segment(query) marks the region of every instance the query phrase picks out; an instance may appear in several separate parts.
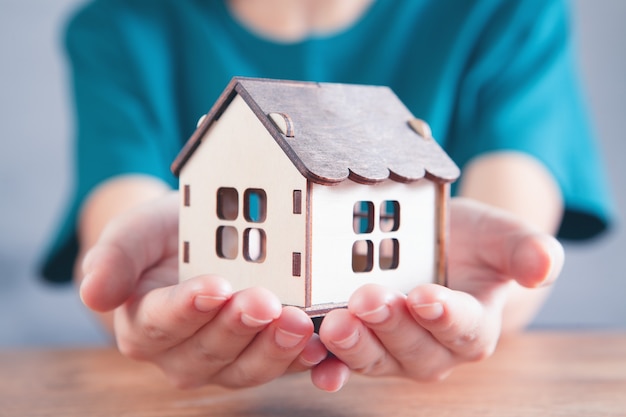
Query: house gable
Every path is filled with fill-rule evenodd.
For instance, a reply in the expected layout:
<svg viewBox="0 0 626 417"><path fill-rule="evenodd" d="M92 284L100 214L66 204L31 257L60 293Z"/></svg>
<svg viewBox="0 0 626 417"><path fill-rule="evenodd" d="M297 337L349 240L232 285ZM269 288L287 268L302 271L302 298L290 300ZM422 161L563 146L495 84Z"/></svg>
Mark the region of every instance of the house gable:
<svg viewBox="0 0 626 417"><path fill-rule="evenodd" d="M180 230L181 252L187 251L187 259L183 256L180 263L180 278L185 279L209 272L228 277L235 290L256 286L265 286L278 295L285 303L303 306L305 299L305 274L294 276L292 268L293 253L300 253L304 259L306 244L306 213L294 213L293 206L294 191L306 192L306 179L299 173L258 120L241 97L235 96L218 121L204 133L193 156L183 168L180 174L181 188L188 196L181 199ZM250 231L263 231L264 258L258 262L253 259L246 259L246 239ZM246 194L259 191L265 194L266 214L258 219L247 219ZM236 205L233 215L220 213L219 197L225 191L235 194L236 198L230 198ZM229 238L235 246L232 254L226 253L228 244L218 242L223 230L233 235ZM275 276L287 277L287 280L274 280Z"/></svg>

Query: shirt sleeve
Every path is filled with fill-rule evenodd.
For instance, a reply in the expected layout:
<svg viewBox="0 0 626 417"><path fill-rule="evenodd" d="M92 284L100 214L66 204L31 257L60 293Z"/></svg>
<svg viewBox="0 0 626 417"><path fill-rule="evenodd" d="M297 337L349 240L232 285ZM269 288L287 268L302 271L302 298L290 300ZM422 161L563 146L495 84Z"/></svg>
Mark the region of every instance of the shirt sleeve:
<svg viewBox="0 0 626 417"><path fill-rule="evenodd" d="M460 87L455 133L449 144L449 152L461 167L477 156L496 151L517 151L529 154L541 161L551 172L559 185L565 202L565 212L558 236L569 239L585 239L596 235L608 227L612 209L604 171L589 120L584 98L576 69L573 45L569 30L567 11L562 0L501 1L486 23L481 26L477 44Z"/></svg>
<svg viewBox="0 0 626 417"><path fill-rule="evenodd" d="M138 174L157 177L175 187L177 183L168 168L179 148L180 138L176 122L176 112L170 107L174 101L171 96L173 89L170 85L172 65L161 45L162 31L151 30L151 15L138 16L131 8L118 7L117 1L96 1L83 8L70 20L65 33L65 43L70 67L76 118L74 192L66 216L45 260L42 271L45 278L52 281L70 281L78 247L76 225L79 208L91 190L102 182L119 175Z"/></svg>

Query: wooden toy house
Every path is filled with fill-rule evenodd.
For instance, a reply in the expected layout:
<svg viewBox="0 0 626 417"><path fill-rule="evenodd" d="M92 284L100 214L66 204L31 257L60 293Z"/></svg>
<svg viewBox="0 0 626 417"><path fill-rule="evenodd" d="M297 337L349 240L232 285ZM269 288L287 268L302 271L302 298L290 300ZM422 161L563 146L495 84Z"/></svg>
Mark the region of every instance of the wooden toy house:
<svg viewBox="0 0 626 417"><path fill-rule="evenodd" d="M330 309L345 305L352 292L365 283L377 283L406 292L421 283L434 282L445 283L446 264L447 210L449 186L460 174L459 169L431 137L429 126L414 117L388 87L233 78L209 113L201 119L196 130L172 165L172 171L180 178L180 279L208 273L218 274L230 280L235 290L261 285L276 293L284 304L298 306L312 316L322 315Z"/></svg>

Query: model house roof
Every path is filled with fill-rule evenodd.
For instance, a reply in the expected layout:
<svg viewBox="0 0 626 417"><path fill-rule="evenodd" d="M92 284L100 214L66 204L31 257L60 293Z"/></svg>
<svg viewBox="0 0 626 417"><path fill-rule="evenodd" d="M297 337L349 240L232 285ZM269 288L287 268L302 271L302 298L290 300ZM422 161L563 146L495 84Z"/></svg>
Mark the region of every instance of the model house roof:
<svg viewBox="0 0 626 417"><path fill-rule="evenodd" d="M412 126L415 118L394 93L386 87L327 83L297 82L246 78L234 78L184 147L172 165L172 172L178 176L183 166L197 148L211 124L217 120L235 96L240 95L297 168L308 180L323 184L337 183L349 178L360 183L375 183L390 179L401 182L411 182L427 177L438 182L450 182L456 180L460 174L459 169L428 133L420 135Z"/></svg>

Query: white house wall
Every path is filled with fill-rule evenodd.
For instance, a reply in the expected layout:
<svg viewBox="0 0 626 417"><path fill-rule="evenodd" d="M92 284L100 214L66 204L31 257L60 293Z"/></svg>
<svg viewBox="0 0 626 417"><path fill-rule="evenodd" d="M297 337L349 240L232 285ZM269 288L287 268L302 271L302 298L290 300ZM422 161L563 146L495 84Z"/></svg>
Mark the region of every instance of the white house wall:
<svg viewBox="0 0 626 417"><path fill-rule="evenodd" d="M312 304L339 303L347 301L354 290L367 283L375 283L394 288L406 293L418 284L434 282L436 274L436 187L430 180L423 180L410 184L406 184L390 181L375 185L363 185L347 180L336 186L331 187L314 184L311 191L312 231L312 254L311 275ZM352 269L352 247L355 240L371 239L374 244L374 262L372 271L355 273ZM371 233L357 234L353 229L353 207L357 201L371 201L375 207L374 228ZM383 238L397 238L399 242L399 261L398 268L394 270L381 270L378 265L378 244ZM398 201L400 206L400 227L396 232L383 233L379 227L379 208L382 202L387 200Z"/></svg>
<svg viewBox="0 0 626 417"><path fill-rule="evenodd" d="M181 195L180 240L189 242L189 263L184 263L181 255L180 266L181 279L186 279L200 274L211 273L218 274L230 280L235 290L256 286L265 286L278 295L285 304L304 306L305 288L306 202L306 182L243 100L238 95L206 134L201 144L179 174L181 191L187 183L190 187L190 207L186 207ZM263 229L266 235L266 259L261 263L248 262L242 256L243 230L248 227L257 227ZM267 196L267 217L263 223L248 223L243 216L243 193L248 188L264 189ZM235 187L239 194L239 216L233 221L219 220L216 215L217 191L221 187ZM216 252L216 230L221 225L236 227L238 234L238 254L235 260L219 258ZM300 252L302 256L302 274L298 277L292 276L292 252ZM293 190L302 190L302 215L293 215Z"/></svg>

